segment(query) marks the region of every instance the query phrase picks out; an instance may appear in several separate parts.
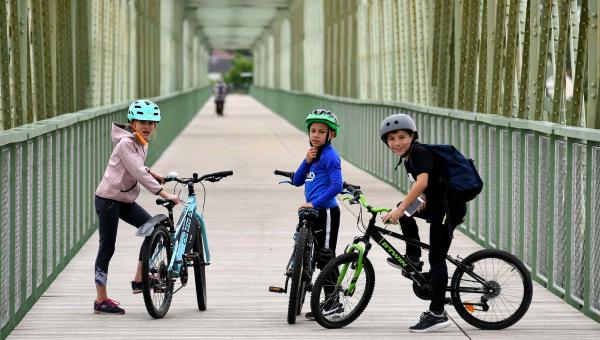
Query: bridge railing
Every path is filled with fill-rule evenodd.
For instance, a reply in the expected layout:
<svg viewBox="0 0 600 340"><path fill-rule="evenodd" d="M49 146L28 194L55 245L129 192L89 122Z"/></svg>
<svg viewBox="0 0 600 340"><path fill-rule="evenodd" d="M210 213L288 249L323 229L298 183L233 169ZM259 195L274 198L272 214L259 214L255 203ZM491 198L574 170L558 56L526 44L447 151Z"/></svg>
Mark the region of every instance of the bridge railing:
<svg viewBox="0 0 600 340"><path fill-rule="evenodd" d="M380 122L389 114L401 112L411 115L416 120L420 140L427 143L451 143L474 160L485 183L484 189L478 198L469 203L467 220L460 230L483 246L506 250L521 258L531 271L535 280L576 308L600 323L600 217L600 130L567 127L557 124L506 118L499 116L391 102L371 101L316 95L253 87L250 92L254 97L304 131L304 119L309 111L321 106L337 113L341 126L340 133L333 143L346 160L407 192L409 183L402 169L392 170L398 161L381 141L378 134Z"/></svg>
<svg viewBox="0 0 600 340"><path fill-rule="evenodd" d="M93 196L112 150L111 133L111 123L115 121L126 122L126 114L129 102L67 114L12 129L0 133L0 169L2 176L0 183L0 314L1 338L5 337L22 318L97 228L97 220L93 205ZM151 142L147 163L152 164L193 117L210 95L210 88L205 88L154 98L164 116L157 131L156 139ZM94 280L90 275L90 288Z"/></svg>

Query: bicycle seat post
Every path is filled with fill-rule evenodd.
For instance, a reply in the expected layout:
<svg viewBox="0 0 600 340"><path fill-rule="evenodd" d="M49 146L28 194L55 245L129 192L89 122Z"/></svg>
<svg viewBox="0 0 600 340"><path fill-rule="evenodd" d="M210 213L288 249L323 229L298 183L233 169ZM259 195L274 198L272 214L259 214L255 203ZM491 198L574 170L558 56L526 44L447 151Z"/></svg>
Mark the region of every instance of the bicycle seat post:
<svg viewBox="0 0 600 340"><path fill-rule="evenodd" d="M173 206L169 205L167 205L168 215L170 223L170 227L169 225L170 230L168 230L172 233L174 233L174 221L173 210Z"/></svg>

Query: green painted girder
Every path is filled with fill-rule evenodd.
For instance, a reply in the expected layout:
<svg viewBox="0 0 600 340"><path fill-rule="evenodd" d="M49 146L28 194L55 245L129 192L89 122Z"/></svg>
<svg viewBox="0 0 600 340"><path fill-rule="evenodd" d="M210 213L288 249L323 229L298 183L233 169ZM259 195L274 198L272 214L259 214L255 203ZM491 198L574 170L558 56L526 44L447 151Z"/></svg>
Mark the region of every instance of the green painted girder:
<svg viewBox="0 0 600 340"><path fill-rule="evenodd" d="M212 48L250 50L263 31L270 26L279 10L289 9L289 0L222 0L218 1L210 0L186 0L186 11L193 11L197 19L198 25L206 39L207 44Z"/></svg>

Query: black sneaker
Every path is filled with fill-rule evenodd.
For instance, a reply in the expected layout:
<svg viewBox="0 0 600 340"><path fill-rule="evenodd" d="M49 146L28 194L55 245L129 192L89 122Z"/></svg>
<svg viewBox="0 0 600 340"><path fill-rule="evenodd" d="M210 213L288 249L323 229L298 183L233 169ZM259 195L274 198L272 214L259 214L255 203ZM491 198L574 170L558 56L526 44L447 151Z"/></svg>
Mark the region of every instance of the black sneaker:
<svg viewBox="0 0 600 340"><path fill-rule="evenodd" d="M407 255L405 258L416 268L419 273L420 271L421 273L424 262L419 260L421 259L419 257L410 255ZM387 263L393 267L398 269L402 269L402 268L398 262L389 256L387 259ZM408 274L406 274L403 270L403 275L409 277Z"/></svg>
<svg viewBox="0 0 600 340"><path fill-rule="evenodd" d="M440 316L435 315L429 311L422 313L419 322L415 325L408 328L412 332L429 332L441 329L449 326L450 322L445 312Z"/></svg>
<svg viewBox="0 0 600 340"><path fill-rule="evenodd" d="M125 310L119 307L119 302L109 299L105 299L104 301L100 302L94 301L94 313L97 314L125 314Z"/></svg>
<svg viewBox="0 0 600 340"><path fill-rule="evenodd" d="M143 286L141 281L139 282L131 281L132 292L133 294L137 294L142 293Z"/></svg>
<svg viewBox="0 0 600 340"><path fill-rule="evenodd" d="M322 310L322 315L326 317L332 317L334 318L340 316L338 315L344 312L344 306L339 302L338 302L334 304L332 308ZM305 318L309 320L315 320L314 314L310 311L305 314Z"/></svg>

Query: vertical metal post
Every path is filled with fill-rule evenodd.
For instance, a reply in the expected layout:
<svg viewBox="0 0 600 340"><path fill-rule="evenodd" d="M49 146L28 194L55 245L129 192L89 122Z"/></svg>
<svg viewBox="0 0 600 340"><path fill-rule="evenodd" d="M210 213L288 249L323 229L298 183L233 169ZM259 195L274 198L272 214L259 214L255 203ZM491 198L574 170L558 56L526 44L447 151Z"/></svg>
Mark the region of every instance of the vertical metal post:
<svg viewBox="0 0 600 340"><path fill-rule="evenodd" d="M574 63L575 67L572 71L574 85L573 88L573 103L572 108L568 109L566 117L566 125L582 126L584 123L583 118L584 100L589 99L584 97L584 79L588 70L586 56L588 52L589 42L588 44L589 17L588 0L582 0L581 5L580 19L578 31L578 37Z"/></svg>
<svg viewBox="0 0 600 340"><path fill-rule="evenodd" d="M30 25L32 50L31 57L32 58L30 67L32 82L32 96L33 102L32 111L35 120L41 120L46 119L44 93L44 67L42 50L43 30L41 9L42 5L40 0L29 0L30 8Z"/></svg>
<svg viewBox="0 0 600 340"><path fill-rule="evenodd" d="M529 67L530 63L530 54L532 51L530 50L531 30L531 24L530 1L528 0L525 4L520 15L525 21L523 27L523 31L519 33L522 40L521 55L521 74L519 82L518 99L517 118L526 119L529 111L529 102L527 99L527 94L529 90L528 76L530 71ZM537 51L533 51L533 53L537 53Z"/></svg>
<svg viewBox="0 0 600 340"><path fill-rule="evenodd" d="M493 53L489 56L493 58L493 62L488 67L488 80L492 82L488 108L490 113L499 114L500 97L502 92L502 82L500 74L504 61L503 52L505 20L505 0L498 0L495 13L495 28L489 32L491 39L493 42Z"/></svg>
<svg viewBox="0 0 600 340"><path fill-rule="evenodd" d="M9 56L10 64L9 68L10 90L12 124L8 125L11 127L18 126L24 124L23 115L21 68L22 59L21 56L20 41L19 37L20 33L19 20L19 5L17 0L10 0L7 3L9 12L8 29Z"/></svg>
<svg viewBox="0 0 600 340"><path fill-rule="evenodd" d="M518 28L517 20L519 12L519 0L510 0L510 3L508 19L508 25L506 52L504 67L503 91L502 95L503 97L501 114L506 117L513 117L513 106L515 74L517 69L516 64L516 49L518 37L517 27Z"/></svg>
<svg viewBox="0 0 600 340"><path fill-rule="evenodd" d="M482 1L482 6L480 12L481 19L480 23L479 44L478 74L477 87L477 94L475 110L478 112L486 112L487 87L488 85L487 79L488 57L488 17L488 6L493 6L493 4L489 4L488 1Z"/></svg>
<svg viewBox="0 0 600 340"><path fill-rule="evenodd" d="M600 57L600 27L600 4L596 1L589 1L589 25L590 29L588 34L590 43L588 44L589 51L587 55L588 83L588 94L586 110L586 127L600 129L600 64L598 61Z"/></svg>
<svg viewBox="0 0 600 340"><path fill-rule="evenodd" d="M0 59L0 131L3 130L10 129L13 125L12 121L10 96L9 58L4 57ZM9 3L3 0L0 4L0 17L2 24L0 24L0 56L8 56L8 32L9 26L8 24L9 20L7 8Z"/></svg>
<svg viewBox="0 0 600 340"><path fill-rule="evenodd" d="M556 71L554 75L554 95L552 105L552 110L550 120L556 123L564 123L564 112L561 111L565 104L565 87L566 65L568 34L569 10L569 5L567 1L563 1L553 4L558 6L558 32L558 36L554 37L555 43L555 69Z"/></svg>

